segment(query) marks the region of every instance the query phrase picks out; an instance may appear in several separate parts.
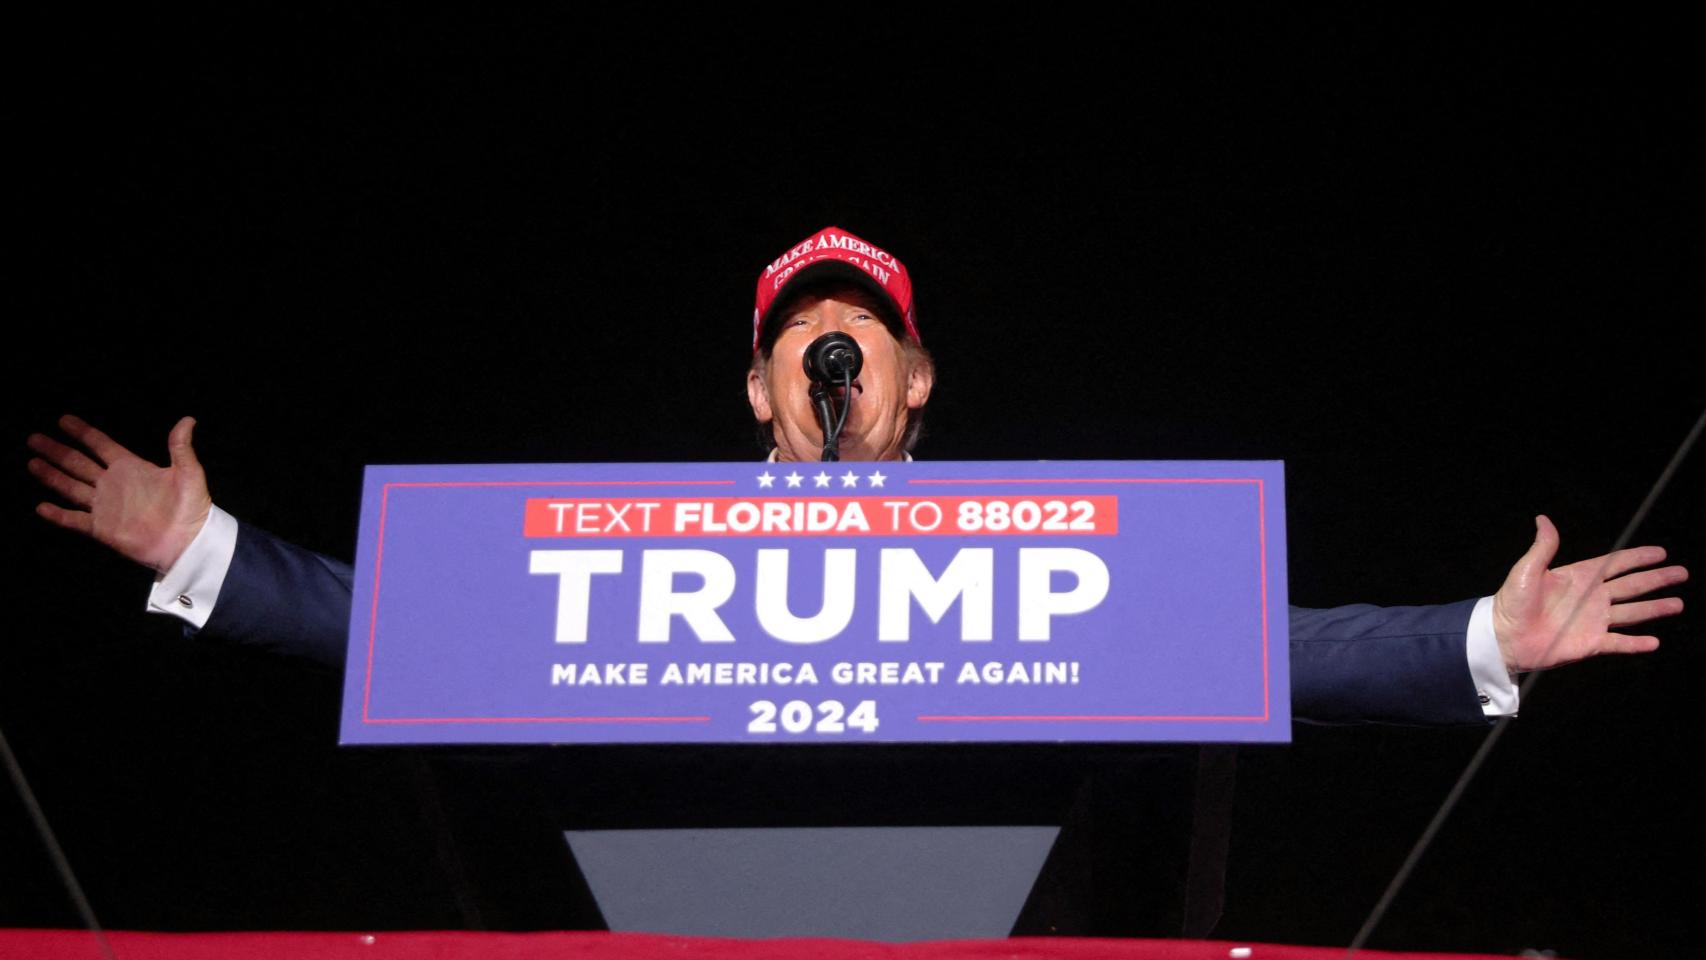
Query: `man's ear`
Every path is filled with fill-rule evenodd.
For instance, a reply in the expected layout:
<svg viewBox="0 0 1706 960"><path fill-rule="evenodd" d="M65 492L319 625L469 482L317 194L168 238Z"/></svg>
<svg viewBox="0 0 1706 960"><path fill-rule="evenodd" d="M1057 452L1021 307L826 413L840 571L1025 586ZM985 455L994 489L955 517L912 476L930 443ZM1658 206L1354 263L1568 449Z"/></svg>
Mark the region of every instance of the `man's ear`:
<svg viewBox="0 0 1706 960"><path fill-rule="evenodd" d="M909 372L906 402L910 409L920 409L926 405L934 383L934 370L933 363L926 359L913 361Z"/></svg>
<svg viewBox="0 0 1706 960"><path fill-rule="evenodd" d="M748 400L756 420L760 425L769 423L774 415L771 406L765 381L758 364L749 369L747 381Z"/></svg>

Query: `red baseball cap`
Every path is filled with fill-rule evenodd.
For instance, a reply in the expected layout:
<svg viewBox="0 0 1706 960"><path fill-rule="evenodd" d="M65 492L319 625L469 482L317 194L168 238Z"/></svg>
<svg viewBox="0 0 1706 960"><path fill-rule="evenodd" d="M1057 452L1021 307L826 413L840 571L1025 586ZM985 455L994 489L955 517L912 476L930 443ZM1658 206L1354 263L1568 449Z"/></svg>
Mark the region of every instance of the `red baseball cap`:
<svg viewBox="0 0 1706 960"><path fill-rule="evenodd" d="M837 227L829 226L790 248L766 267L758 279L753 324L753 350L758 351L764 329L772 318L772 312L789 287L796 289L803 278L820 279L831 277L845 278L873 292L892 308L903 324L907 335L919 342L910 276L899 260L884 250Z"/></svg>

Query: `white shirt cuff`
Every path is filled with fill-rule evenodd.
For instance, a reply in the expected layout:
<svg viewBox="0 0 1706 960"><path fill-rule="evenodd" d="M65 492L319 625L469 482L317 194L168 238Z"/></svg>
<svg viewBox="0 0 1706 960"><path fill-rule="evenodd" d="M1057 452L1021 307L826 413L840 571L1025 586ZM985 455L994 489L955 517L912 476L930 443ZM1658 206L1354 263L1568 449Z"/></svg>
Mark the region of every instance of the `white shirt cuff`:
<svg viewBox="0 0 1706 960"><path fill-rule="evenodd" d="M173 615L200 629L211 615L234 555L238 526L236 519L216 506L211 506L208 517L198 535L166 572L158 576L152 586L146 609L150 612Z"/></svg>
<svg viewBox="0 0 1706 960"><path fill-rule="evenodd" d="M1518 709L1518 687L1506 669L1492 624L1493 597L1484 597L1477 602L1469 621L1467 632L1467 655L1469 670L1485 715L1491 717L1515 715Z"/></svg>

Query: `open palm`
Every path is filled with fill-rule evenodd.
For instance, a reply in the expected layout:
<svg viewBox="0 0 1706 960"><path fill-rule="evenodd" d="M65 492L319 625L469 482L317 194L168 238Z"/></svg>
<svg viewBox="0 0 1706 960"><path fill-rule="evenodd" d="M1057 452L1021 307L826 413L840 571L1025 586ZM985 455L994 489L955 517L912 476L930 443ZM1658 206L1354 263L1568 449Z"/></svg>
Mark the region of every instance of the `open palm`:
<svg viewBox="0 0 1706 960"><path fill-rule="evenodd" d="M41 434L30 435L26 444L40 456L28 462L28 469L37 479L71 504L70 508L46 502L37 505L37 514L58 525L87 535L131 559L164 573L200 532L212 505L204 472L191 446L194 420L186 416L175 425L168 438L170 464L164 468L142 458L75 416L67 415L60 419L59 427L85 449L81 451Z"/></svg>
<svg viewBox="0 0 1706 960"><path fill-rule="evenodd" d="M1680 598L1641 599L1651 592L1687 580L1687 569L1678 565L1650 570L1642 570L1666 559L1664 548L1652 546L1630 548L1548 570L1559 546L1559 532L1546 516L1536 517L1537 540L1517 563L1494 598L1493 617L1494 630L1507 668L1513 673L1544 669L1604 653L1639 653L1657 649L1657 637L1618 633L1613 630L1681 612L1684 604Z"/></svg>

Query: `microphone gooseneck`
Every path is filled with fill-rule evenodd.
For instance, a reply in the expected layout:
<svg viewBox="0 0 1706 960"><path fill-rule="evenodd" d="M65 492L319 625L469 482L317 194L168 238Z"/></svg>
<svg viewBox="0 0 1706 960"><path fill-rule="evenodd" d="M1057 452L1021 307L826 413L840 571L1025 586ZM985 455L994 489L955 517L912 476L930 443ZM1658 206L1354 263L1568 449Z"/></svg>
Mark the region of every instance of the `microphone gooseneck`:
<svg viewBox="0 0 1706 960"><path fill-rule="evenodd" d="M857 342L848 333L832 332L821 336L808 345L803 357L804 370L811 382L810 393L824 436L821 461L839 461L839 442L854 396L853 382L862 368L862 352ZM842 387L838 403L830 388L836 384Z"/></svg>

